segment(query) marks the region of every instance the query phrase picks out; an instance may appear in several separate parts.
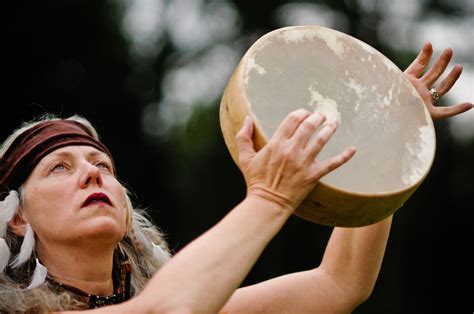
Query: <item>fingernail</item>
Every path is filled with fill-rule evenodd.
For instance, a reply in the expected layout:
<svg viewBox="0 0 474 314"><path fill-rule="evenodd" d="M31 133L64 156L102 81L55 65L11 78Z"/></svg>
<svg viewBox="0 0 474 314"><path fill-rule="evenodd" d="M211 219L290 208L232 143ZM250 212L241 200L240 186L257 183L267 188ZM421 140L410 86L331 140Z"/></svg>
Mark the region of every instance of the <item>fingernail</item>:
<svg viewBox="0 0 474 314"><path fill-rule="evenodd" d="M244 125L248 125L251 124L251 118L247 115L244 120Z"/></svg>
<svg viewBox="0 0 474 314"><path fill-rule="evenodd" d="M333 119L329 118L325 121L325 124L330 126L337 127L339 126L339 124L338 120Z"/></svg>
<svg viewBox="0 0 474 314"><path fill-rule="evenodd" d="M328 123L329 122L327 116L320 112L315 112L315 114L317 113L322 119L325 123Z"/></svg>

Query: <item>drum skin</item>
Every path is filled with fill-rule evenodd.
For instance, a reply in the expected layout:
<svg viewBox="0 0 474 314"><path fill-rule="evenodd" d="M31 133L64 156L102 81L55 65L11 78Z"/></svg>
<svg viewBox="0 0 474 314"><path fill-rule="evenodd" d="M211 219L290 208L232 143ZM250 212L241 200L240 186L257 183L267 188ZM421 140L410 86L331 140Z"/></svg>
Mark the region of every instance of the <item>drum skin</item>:
<svg viewBox="0 0 474 314"><path fill-rule="evenodd" d="M221 100L220 111L221 130L227 147L234 161L238 166L238 151L235 137L242 126L246 116L250 116L255 123L253 140L256 151L263 148L279 123L289 112L305 106L298 100L282 109L285 101L291 103L291 99L285 99L278 109L279 113L271 127L266 112L273 113L271 92L288 88L297 90L296 95L309 90L306 108L320 111L330 118L339 120L338 137L323 154L323 159L329 158L350 145L355 146L360 157L351 164L352 158L348 163L322 179L295 211L295 215L322 225L346 227L358 227L373 224L391 215L404 204L420 185L429 173L435 155L435 136L433 122L418 93L398 68L379 52L366 44L346 34L330 29L317 26L296 26L278 29L263 36L252 45L237 66L228 83ZM292 44L305 54L310 50L311 58L315 56L314 73L305 71L305 64L300 72L290 73L306 55L292 54ZM335 68L334 73L321 73L317 71L325 66L326 60ZM271 53L275 54L276 65L262 66ZM277 76L286 75L288 71L288 83L278 81ZM269 99L266 104L257 109L256 103L262 99ZM298 77L302 72L311 77L300 82ZM256 90L250 84L256 84L264 87ZM347 54L342 59L340 54L344 49ZM363 130L374 128L368 134ZM388 83L379 77L387 78ZM281 46L273 48L272 44Z"/></svg>

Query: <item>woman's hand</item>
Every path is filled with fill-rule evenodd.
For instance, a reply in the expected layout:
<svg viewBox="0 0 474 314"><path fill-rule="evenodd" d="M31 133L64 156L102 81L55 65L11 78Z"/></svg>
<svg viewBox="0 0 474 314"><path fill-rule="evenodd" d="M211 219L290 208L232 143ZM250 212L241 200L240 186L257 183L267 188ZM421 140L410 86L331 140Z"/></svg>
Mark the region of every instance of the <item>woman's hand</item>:
<svg viewBox="0 0 474 314"><path fill-rule="evenodd" d="M247 196L257 196L276 203L292 213L300 203L315 186L321 177L345 163L354 155L355 149L351 147L338 155L323 161L315 160L318 154L336 130L337 122L322 123L327 119L321 114L316 112L312 114L304 109L300 109L290 113L283 121L269 142L257 153L254 148L252 140L253 128L253 122L247 117L242 128L236 136L239 153L239 164L247 184ZM316 131L321 126L320 130Z"/></svg>
<svg viewBox="0 0 474 314"><path fill-rule="evenodd" d="M460 76L463 68L459 65L456 65L449 74L439 84L435 85L435 82L441 77L452 57L453 53L451 49L447 48L443 52L433 65L428 71L424 72L429 64L433 51L431 43L425 43L425 44L416 58L404 72L405 75L418 91L431 115L434 120L450 117L472 109L472 103L466 102L456 105L444 107L435 107L435 97L430 93L430 89L434 86L439 96L443 96L448 92Z"/></svg>

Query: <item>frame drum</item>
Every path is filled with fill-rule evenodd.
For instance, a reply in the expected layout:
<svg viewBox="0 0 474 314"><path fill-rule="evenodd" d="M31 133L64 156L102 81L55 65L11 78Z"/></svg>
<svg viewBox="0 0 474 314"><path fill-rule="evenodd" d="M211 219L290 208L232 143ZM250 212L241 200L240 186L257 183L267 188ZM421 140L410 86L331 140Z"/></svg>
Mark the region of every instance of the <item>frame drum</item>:
<svg viewBox="0 0 474 314"><path fill-rule="evenodd" d="M263 36L250 47L236 68L223 94L220 109L220 122L224 139L234 161L238 164L238 154L235 138L247 114L254 119L254 146L257 151L264 146L288 113L299 108L321 112L329 119L339 120L340 124L337 131L316 158L323 160L340 153L349 146L356 146L357 152L350 161L322 178L314 189L296 210L295 214L303 218L323 225L353 227L368 225L384 219L400 208L427 176L433 162L435 151L435 132L432 120L420 96L398 67L378 51L361 41L348 35L331 29L315 26L297 26L278 29Z"/></svg>

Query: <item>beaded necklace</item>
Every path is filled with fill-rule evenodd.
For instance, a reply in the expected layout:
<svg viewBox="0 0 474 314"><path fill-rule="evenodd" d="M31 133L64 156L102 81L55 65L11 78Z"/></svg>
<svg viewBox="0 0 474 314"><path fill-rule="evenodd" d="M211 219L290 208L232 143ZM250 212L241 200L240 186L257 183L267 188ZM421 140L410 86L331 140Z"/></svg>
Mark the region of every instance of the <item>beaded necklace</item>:
<svg viewBox="0 0 474 314"><path fill-rule="evenodd" d="M109 305L118 304L130 299L131 293L130 289L131 273L131 265L127 258L121 261L119 265L114 264L112 274L114 289L114 294L106 296L90 294L82 290L72 286L58 282L55 279L48 275L47 280L55 287L58 292L65 290L72 293L79 300L87 304L90 309L97 308Z"/></svg>

